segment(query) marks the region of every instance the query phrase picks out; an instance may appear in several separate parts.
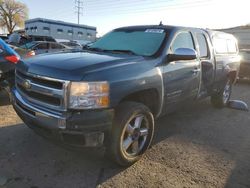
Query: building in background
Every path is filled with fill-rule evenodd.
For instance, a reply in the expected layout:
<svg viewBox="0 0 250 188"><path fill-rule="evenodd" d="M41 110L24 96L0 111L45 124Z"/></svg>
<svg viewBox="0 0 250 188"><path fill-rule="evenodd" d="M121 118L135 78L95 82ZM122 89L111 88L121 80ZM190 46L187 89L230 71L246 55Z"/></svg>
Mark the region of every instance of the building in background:
<svg viewBox="0 0 250 188"><path fill-rule="evenodd" d="M245 25L247 26L242 26L231 28L219 30L221 31L229 33L234 35L238 40L239 48L242 49L250 49L250 25Z"/></svg>
<svg viewBox="0 0 250 188"><path fill-rule="evenodd" d="M60 21L53 20L40 18L34 18L36 19L32 19L25 21L25 30L27 35L28 35L51 36L57 40L69 40L81 42L87 41L91 41L92 42L96 40L96 27L84 25L79 25L77 24Z"/></svg>

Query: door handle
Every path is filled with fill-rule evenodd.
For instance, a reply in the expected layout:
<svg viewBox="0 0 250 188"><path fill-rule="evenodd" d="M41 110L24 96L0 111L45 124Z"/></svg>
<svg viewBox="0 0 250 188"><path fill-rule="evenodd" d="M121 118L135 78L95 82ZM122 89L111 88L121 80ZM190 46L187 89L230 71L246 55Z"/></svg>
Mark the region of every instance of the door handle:
<svg viewBox="0 0 250 188"><path fill-rule="evenodd" d="M199 68L194 68L196 69L192 70L192 73L196 74L202 70Z"/></svg>

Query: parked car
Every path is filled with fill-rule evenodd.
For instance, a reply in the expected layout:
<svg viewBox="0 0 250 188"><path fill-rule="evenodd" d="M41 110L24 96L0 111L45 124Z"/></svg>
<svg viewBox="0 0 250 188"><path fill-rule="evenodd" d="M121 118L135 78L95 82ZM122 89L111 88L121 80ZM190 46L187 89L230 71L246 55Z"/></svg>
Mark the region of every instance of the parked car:
<svg viewBox="0 0 250 188"><path fill-rule="evenodd" d="M210 31L200 29L160 25L162 26L138 26L118 28L107 34L100 39L83 52L73 52L52 54L28 59L19 63L16 69L16 87L14 91L14 107L17 113L26 124L37 133L45 137L63 142L72 146L105 146L108 154L119 164L125 166L130 165L137 161L150 146L154 133L154 121L159 117L176 110L185 104L190 105L196 101L210 96L212 104L216 107L224 107L228 103L236 76L239 63L237 42L235 38L231 35L220 32Z"/></svg>
<svg viewBox="0 0 250 188"><path fill-rule="evenodd" d="M241 49L240 51L241 61L239 75L238 74L239 78L239 79L243 79L245 78L250 79L250 49Z"/></svg>
<svg viewBox="0 0 250 188"><path fill-rule="evenodd" d="M45 36L33 35L28 35L28 42L37 41L43 41L52 42L56 42L56 41L53 37L49 36Z"/></svg>
<svg viewBox="0 0 250 188"><path fill-rule="evenodd" d="M14 85L14 72L16 63L18 63L20 59L19 55L12 49L1 39L0 40L0 90L6 89L9 93L11 87Z"/></svg>
<svg viewBox="0 0 250 188"><path fill-rule="evenodd" d="M3 41L8 42L8 36L2 35L0 35L0 37Z"/></svg>
<svg viewBox="0 0 250 188"><path fill-rule="evenodd" d="M32 50L27 52L27 49L25 49L9 44L8 43L9 47L11 47L22 59L27 58L34 56L35 56L35 51Z"/></svg>
<svg viewBox="0 0 250 188"><path fill-rule="evenodd" d="M78 43L83 47L90 45L94 42L90 41L82 40L77 40L77 44Z"/></svg>
<svg viewBox="0 0 250 188"><path fill-rule="evenodd" d="M31 54L35 54L35 55L47 53L51 53L61 51L65 51L70 49L72 49L62 44L56 42L38 41L34 41L29 43L28 43L21 46L19 48L26 50L27 57L28 56ZM18 49L17 50L18 52Z"/></svg>
<svg viewBox="0 0 250 188"><path fill-rule="evenodd" d="M43 41L52 42L56 42L56 41L53 37L47 36L30 35L22 35L18 33L14 33L9 36L9 38L8 43L13 45L18 46L24 45L31 42L36 41Z"/></svg>
<svg viewBox="0 0 250 188"><path fill-rule="evenodd" d="M71 41L67 42L60 42L60 44L62 44L70 48L75 49L79 49L79 50L83 48L79 43L75 42L69 42Z"/></svg>

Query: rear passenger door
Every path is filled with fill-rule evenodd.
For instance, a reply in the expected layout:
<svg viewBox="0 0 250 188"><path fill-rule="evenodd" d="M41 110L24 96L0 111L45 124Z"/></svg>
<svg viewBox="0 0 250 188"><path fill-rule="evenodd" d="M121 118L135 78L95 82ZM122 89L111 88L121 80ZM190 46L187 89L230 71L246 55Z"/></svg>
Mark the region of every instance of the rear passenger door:
<svg viewBox="0 0 250 188"><path fill-rule="evenodd" d="M171 111L177 108L181 104L185 101L190 101L195 99L198 93L200 81L200 63L198 59L193 60L182 60L178 61L170 62L163 67L164 76L165 96L165 103L167 112ZM174 38L169 49L169 53L173 53L179 48L187 48L191 49L196 50L194 41L193 36L190 31L185 30L177 33Z"/></svg>

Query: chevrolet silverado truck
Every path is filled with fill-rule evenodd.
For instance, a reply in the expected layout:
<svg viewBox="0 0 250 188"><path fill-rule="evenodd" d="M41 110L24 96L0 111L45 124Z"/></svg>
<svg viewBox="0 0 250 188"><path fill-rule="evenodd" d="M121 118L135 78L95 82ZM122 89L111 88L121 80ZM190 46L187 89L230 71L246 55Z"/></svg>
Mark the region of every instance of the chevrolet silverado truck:
<svg viewBox="0 0 250 188"><path fill-rule="evenodd" d="M37 133L49 139L55 140L71 146L83 146L90 147L105 146L107 153L120 165L130 165L137 161L150 146L154 133L155 119L166 114L174 111L184 105L190 105L196 101L210 96L212 105L219 108L226 105L230 98L232 86L236 78L239 64L237 41L233 36L228 34L200 29L160 25L151 26L134 26L115 29L104 36L85 50L41 55L21 61L16 68L16 85L13 91L14 99L14 107L17 113L26 124Z"/></svg>

